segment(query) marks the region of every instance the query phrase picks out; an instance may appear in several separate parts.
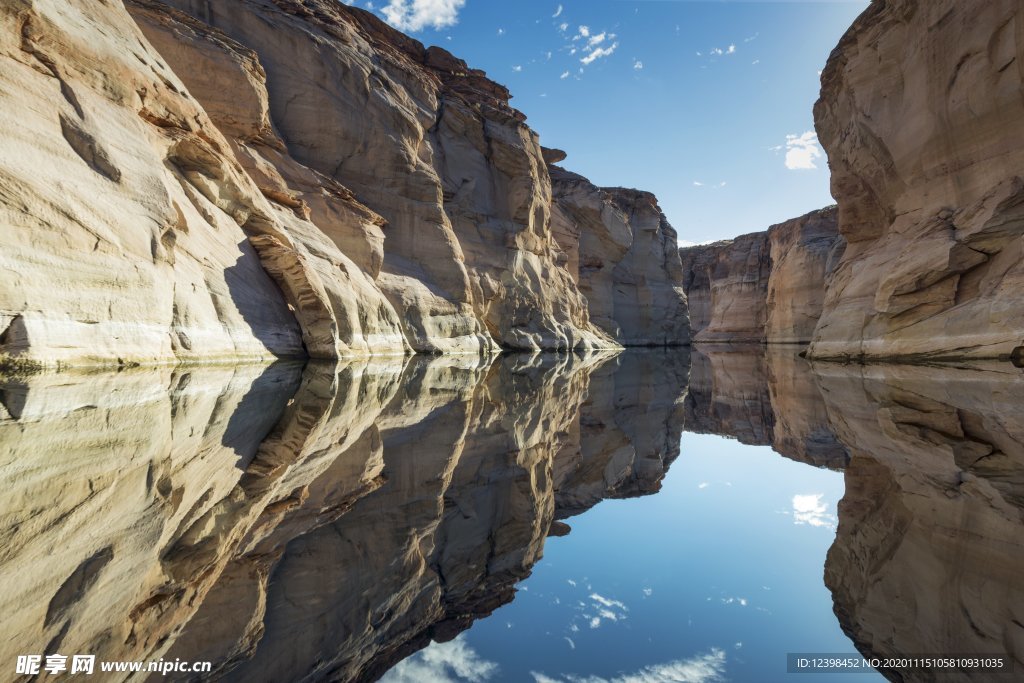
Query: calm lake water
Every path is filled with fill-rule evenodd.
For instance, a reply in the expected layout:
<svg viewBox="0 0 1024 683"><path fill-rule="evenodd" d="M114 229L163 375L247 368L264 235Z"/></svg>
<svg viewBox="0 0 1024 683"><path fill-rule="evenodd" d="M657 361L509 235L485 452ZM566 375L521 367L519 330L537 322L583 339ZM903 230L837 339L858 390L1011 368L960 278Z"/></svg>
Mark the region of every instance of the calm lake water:
<svg viewBox="0 0 1024 683"><path fill-rule="evenodd" d="M19 655L90 654L98 658L93 680L662 682L822 680L825 674L786 674L786 653L855 653L878 658L957 654L999 654L1024 669L1024 373L1008 364L938 367L811 365L786 348L702 347L581 357L571 355L505 356L487 361L456 357L260 367L217 367L0 378L0 614L0 680L31 680L15 673ZM896 663L856 674L851 680L1014 680L1014 674L961 670L927 671ZM100 671L101 662L210 662L210 672L133 673Z"/></svg>

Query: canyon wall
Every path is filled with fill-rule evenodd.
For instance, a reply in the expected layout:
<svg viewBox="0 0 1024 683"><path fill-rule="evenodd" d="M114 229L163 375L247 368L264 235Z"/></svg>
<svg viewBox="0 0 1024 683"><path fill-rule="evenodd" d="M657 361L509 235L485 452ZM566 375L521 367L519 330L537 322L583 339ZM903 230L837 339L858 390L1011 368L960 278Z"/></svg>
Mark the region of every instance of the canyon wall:
<svg viewBox="0 0 1024 683"><path fill-rule="evenodd" d="M845 34L822 73L821 97L815 107L816 128L831 169L832 193L839 205L839 230L849 245L829 284L822 318L808 353L817 358L919 358L1008 357L1024 343L1024 312L1019 295L1024 281L1024 183L1021 172L1024 162L1024 130L1022 8L1017 0L991 0L984 2L886 0L873 2Z"/></svg>
<svg viewBox="0 0 1024 683"><path fill-rule="evenodd" d="M554 198L552 227L556 238L568 256L568 266L589 303L592 322L622 344L636 346L658 346L686 344L691 340L686 296L682 287L682 271L676 233L663 214L653 194L624 188L599 188L585 178L553 164L549 166Z"/></svg>
<svg viewBox="0 0 1024 683"><path fill-rule="evenodd" d="M825 286L845 245L836 228L836 210L833 206L770 227L767 231L743 235L732 240L680 249L683 275L682 282L688 298L693 339L698 342L763 343L808 343L823 312Z"/></svg>
<svg viewBox="0 0 1024 683"><path fill-rule="evenodd" d="M616 207L630 235L616 243L605 225L553 225L553 198L548 159L505 88L440 48L426 48L368 13L330 0L130 1L91 8L78 1L7 2L0 11L0 116L5 130L0 159L0 264L9 275L0 288L0 364L128 364L169 361L309 356L322 358L424 352L610 348L625 344L686 344L686 300L679 288L675 234L647 193L617 191ZM588 280L567 266L580 243L556 239L556 232L594 244L615 284L584 295Z"/></svg>

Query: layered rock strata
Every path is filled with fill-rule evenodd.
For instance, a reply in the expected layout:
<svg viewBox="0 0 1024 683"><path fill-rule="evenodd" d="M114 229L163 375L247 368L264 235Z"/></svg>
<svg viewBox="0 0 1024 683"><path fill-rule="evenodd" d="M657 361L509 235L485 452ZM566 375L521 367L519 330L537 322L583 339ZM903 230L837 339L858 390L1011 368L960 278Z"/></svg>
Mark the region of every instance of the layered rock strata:
<svg viewBox="0 0 1024 683"><path fill-rule="evenodd" d="M1024 159L1024 102L1021 98L1024 45L1019 28L1024 17L1020 3L1013 0L979 2L887 0L872 3L845 34L823 71L821 97L815 107L816 130L831 166L832 192L839 205L839 230L849 245L830 282L821 321L808 353L819 358L918 358L1009 357L1024 341L1024 308L1019 304L1024 275L1024 180L1020 177Z"/></svg>
<svg viewBox="0 0 1024 683"><path fill-rule="evenodd" d="M554 196L552 227L556 239L568 255L567 266L587 299L592 322L622 344L632 346L666 346L687 344L690 340L690 327L676 232L668 222L652 193L622 188L599 188L583 177L552 164L549 168Z"/></svg>
<svg viewBox="0 0 1024 683"><path fill-rule="evenodd" d="M509 105L509 91L442 49L427 47L387 26L370 13L326 0L247 0L243 2L175 0L169 3L203 23L218 42L244 45L241 51L264 71L268 117L287 152L287 160L348 189L387 224L376 284L398 312L411 347L421 352L478 351L500 347L526 349L614 346L614 342L588 322L587 303L560 262L563 257L550 229L551 189L537 134L524 124L525 116ZM255 143L246 151L252 165L271 171L284 162ZM192 70L192 56L184 53L179 61L181 72ZM178 35L157 42L179 43ZM175 15L165 21L183 21Z"/></svg>
<svg viewBox="0 0 1024 683"><path fill-rule="evenodd" d="M650 194L612 190L617 224L553 225L553 197L547 157L505 88L443 50L425 47L362 11L329 0L130 1L86 9L77 2L40 1L5 5L0 12L0 119L7 122L0 160L0 264L9 275L0 289L0 364L127 364L131 363L290 356L337 357L425 352L486 352L498 349L569 349L687 343L685 298L676 283L675 237ZM577 263L581 252L614 276L587 299Z"/></svg>
<svg viewBox="0 0 1024 683"><path fill-rule="evenodd" d="M837 232L836 211L833 206L770 227L767 231L743 235L732 240L680 249L683 275L682 282L689 301L690 321L694 341L742 343L756 342L779 343L806 343L810 341L823 310L825 287L846 244Z"/></svg>

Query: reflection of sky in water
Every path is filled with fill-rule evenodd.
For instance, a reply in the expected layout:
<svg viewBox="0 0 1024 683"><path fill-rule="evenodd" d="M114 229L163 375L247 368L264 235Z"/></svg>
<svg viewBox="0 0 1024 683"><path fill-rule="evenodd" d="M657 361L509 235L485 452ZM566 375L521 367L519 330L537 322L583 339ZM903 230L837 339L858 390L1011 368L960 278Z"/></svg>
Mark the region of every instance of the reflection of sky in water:
<svg viewBox="0 0 1024 683"><path fill-rule="evenodd" d="M519 590L516 599L451 642L433 645L403 662L385 676L384 681L517 681L589 683L626 683L744 681L763 683L785 679L786 652L856 652L839 627L822 577L825 556L834 536L837 502L843 494L843 475L787 460L766 447L752 447L715 436L683 434L681 455L671 468L660 493L646 498L605 501L581 516L567 520L574 530L567 537L547 539L545 556Z"/></svg>

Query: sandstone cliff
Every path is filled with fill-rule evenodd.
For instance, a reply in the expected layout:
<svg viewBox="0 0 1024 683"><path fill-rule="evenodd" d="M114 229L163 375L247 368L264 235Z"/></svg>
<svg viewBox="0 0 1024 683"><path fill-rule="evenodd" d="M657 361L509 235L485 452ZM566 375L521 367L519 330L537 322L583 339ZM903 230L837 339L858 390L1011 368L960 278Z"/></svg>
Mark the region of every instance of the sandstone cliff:
<svg viewBox="0 0 1024 683"><path fill-rule="evenodd" d="M690 340L689 321L676 233L665 217L652 194L623 188L599 188L583 177L550 164L554 201L552 227L556 238L568 256L567 265L589 303L591 320L620 343L626 345L658 346L687 344Z"/></svg>
<svg viewBox="0 0 1024 683"><path fill-rule="evenodd" d="M682 280L689 302L690 320L695 342L730 342L805 343L810 341L823 308L825 286L845 245L836 228L836 209L826 208L770 227L767 231L743 235L732 240L680 249L683 274Z"/></svg>
<svg viewBox="0 0 1024 683"><path fill-rule="evenodd" d="M586 302L560 263L561 252L550 231L551 185L536 133L524 124L525 116L509 106L509 91L440 48L428 48L385 25L370 13L327 0L247 1L175 0L169 3L201 20L219 43L231 42L265 73L267 116L287 151L277 155L259 143L244 145L243 164L271 175L271 189L294 198L298 194L288 180L289 168L297 165L349 190L385 222L382 255L373 232L370 247L360 244L357 253L372 252L377 284L399 315L410 346L419 351L478 351L502 347L527 349L611 346L615 344L589 323ZM183 74L188 85L208 77L194 70L192 54L177 51L181 58L167 57ZM148 34L171 31L176 35L152 38L156 44L180 45L180 31L149 22ZM196 98L222 103L210 85L196 84ZM338 240L344 252L350 239L367 240L358 229ZM193 23L164 11L163 23Z"/></svg>
<svg viewBox="0 0 1024 683"><path fill-rule="evenodd" d="M554 200L546 155L506 89L443 50L425 47L363 11L329 0L131 0L86 10L77 0L6 3L0 10L0 116L5 130L0 156L0 261L9 276L0 288L0 360L54 364L100 364L294 356L333 357L428 352L587 348L687 343L688 333L674 233L646 192L603 190L613 222L567 224L563 201ZM610 281L580 276L582 268L599 260Z"/></svg>
<svg viewBox="0 0 1024 683"><path fill-rule="evenodd" d="M992 0L984 2L876 0L853 24L832 54L823 72L821 97L815 107L816 127L832 172L832 193L839 205L839 229L849 246L829 285L822 318L808 353L819 358L901 357L946 358L1009 356L1024 341L1024 308L1019 304L1024 275L1024 208L1024 145L1024 102L1021 98L1024 47L1019 28L1024 16L1017 0Z"/></svg>

